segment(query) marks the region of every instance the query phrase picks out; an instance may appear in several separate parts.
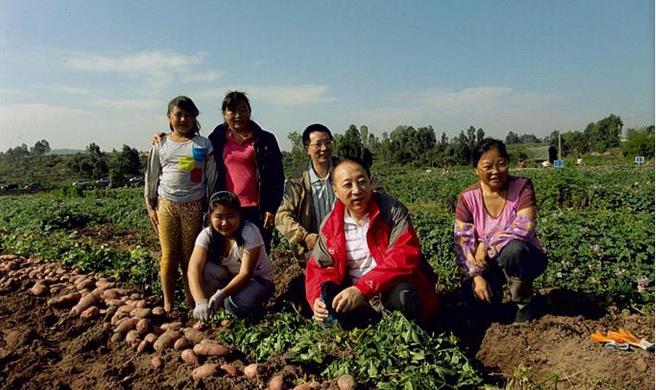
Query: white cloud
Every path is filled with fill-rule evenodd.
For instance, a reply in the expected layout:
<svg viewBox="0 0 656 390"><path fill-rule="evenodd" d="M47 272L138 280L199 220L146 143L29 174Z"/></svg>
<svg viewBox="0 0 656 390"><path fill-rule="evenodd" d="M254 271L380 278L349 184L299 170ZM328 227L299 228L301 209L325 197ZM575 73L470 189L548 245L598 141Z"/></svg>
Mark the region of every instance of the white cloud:
<svg viewBox="0 0 656 390"><path fill-rule="evenodd" d="M0 95L10 95L17 96L28 95L28 93L26 91L17 89L5 88L0 88Z"/></svg>
<svg viewBox="0 0 656 390"><path fill-rule="evenodd" d="M105 108L118 109L154 109L161 108L166 106L166 102L160 100L154 99L145 98L143 99L97 99L93 101L94 105Z"/></svg>
<svg viewBox="0 0 656 390"><path fill-rule="evenodd" d="M255 86L223 87L214 88L198 92L193 95L200 98L211 99L221 99L227 91L234 90L238 90L246 92L250 99L254 101L264 101L273 106L279 108L287 108L297 106L332 102L338 100L334 97L327 95L328 86L324 85L314 85L306 84L304 85Z"/></svg>
<svg viewBox="0 0 656 390"><path fill-rule="evenodd" d="M206 71L193 71L180 74L182 82L209 82L214 81L220 78L224 73L223 71L219 70L210 70Z"/></svg>
<svg viewBox="0 0 656 390"><path fill-rule="evenodd" d="M88 89L65 85L56 84L58 85L47 85L39 86L39 88L59 93L74 95L87 95L91 92Z"/></svg>
<svg viewBox="0 0 656 390"><path fill-rule="evenodd" d="M197 65L201 63L206 55L202 53L193 55L180 54L173 52L168 52L156 50L151 50L130 55L104 56L100 55L80 54L71 58L68 63L72 67L79 70L103 72L135 73L144 74L161 71L170 72L184 72L190 69L193 65Z"/></svg>

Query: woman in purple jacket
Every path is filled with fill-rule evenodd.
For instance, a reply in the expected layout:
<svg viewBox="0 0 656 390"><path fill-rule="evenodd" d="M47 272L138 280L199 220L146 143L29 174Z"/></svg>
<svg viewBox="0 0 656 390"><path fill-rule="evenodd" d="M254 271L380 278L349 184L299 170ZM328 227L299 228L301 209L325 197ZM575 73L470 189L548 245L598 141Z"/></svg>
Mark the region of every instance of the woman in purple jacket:
<svg viewBox="0 0 656 390"><path fill-rule="evenodd" d="M536 207L532 182L527 178L509 176L510 161L504 143L498 140L487 138L479 144L472 154L472 163L479 181L468 188L462 193L457 204L454 231L455 245L458 256L458 265L471 282L475 298L485 303L500 302L502 297L502 285L507 284L511 294L511 299L517 306L514 324L528 324L533 318L534 314L529 304L533 293L532 281L546 270L547 260L545 252L535 235Z"/></svg>

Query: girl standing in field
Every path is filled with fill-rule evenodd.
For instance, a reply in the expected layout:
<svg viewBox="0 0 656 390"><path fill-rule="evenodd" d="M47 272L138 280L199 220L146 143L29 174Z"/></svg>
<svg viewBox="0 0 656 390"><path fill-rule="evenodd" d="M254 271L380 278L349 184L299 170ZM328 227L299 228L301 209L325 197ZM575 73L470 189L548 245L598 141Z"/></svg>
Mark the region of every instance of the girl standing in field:
<svg viewBox="0 0 656 390"><path fill-rule="evenodd" d="M208 321L213 312L223 307L231 314L238 317L248 317L258 314L273 291L273 269L259 229L256 225L242 218L240 200L233 192L221 191L212 195L209 201L209 226L199 234L189 264L189 285L196 304L193 314L195 319Z"/></svg>
<svg viewBox="0 0 656 390"><path fill-rule="evenodd" d="M189 290L187 278L187 267L196 237L202 228L203 207L207 189L212 188L215 175L215 166L212 146L209 140L199 135L200 125L196 118L200 111L189 97L179 96L170 101L167 113L171 134L158 144L151 146L145 177L145 194L147 211L151 222L159 237L161 248L160 274L165 311L170 312L173 306L173 294L179 266L182 271L186 297L188 307L192 307L193 299Z"/></svg>

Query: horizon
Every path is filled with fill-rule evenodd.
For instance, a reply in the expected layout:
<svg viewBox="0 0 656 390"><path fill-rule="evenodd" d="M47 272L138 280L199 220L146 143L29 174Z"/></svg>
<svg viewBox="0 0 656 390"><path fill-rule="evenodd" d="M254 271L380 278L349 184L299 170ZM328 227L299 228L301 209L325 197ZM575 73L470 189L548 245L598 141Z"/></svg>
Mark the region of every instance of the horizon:
<svg viewBox="0 0 656 390"><path fill-rule="evenodd" d="M118 150L125 144L140 150L147 149L152 133L167 129L166 106L171 97L183 94L191 97L200 109L201 134L205 136L222 121L218 108L226 90L245 90L252 102L254 121L274 133L282 150L291 150L287 135L312 123L325 123L335 134L343 134L350 124L364 125L378 137L402 125L418 127L432 126L438 139L444 131L450 139L471 126L485 130L487 136L504 139L509 131L543 138L555 130L578 131L612 113L622 117L625 129L654 125L654 2L642 1L520 2L359 2L252 2L236 5L226 2L199 2L183 6L169 1L83 3L78 0L44 4L29 2L0 2L0 48L5 55L0 64L0 151L45 139L53 149L83 149L93 141L105 151Z"/></svg>

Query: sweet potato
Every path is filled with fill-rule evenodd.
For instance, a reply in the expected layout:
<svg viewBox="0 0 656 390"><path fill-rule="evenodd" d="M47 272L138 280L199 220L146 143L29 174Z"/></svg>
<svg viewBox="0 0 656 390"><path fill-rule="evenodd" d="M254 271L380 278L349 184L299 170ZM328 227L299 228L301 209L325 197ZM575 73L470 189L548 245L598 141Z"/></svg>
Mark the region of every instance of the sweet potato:
<svg viewBox="0 0 656 390"><path fill-rule="evenodd" d="M86 309L92 306L97 306L101 304L102 300L98 294L92 292L82 297L78 304L71 309L70 314L77 317Z"/></svg>
<svg viewBox="0 0 656 390"><path fill-rule="evenodd" d="M337 383L339 390L354 390L356 387L356 383L354 377L350 375L346 374L339 377L338 378Z"/></svg>
<svg viewBox="0 0 656 390"><path fill-rule="evenodd" d="M173 347L175 351L180 351L188 348L194 345L184 336L182 336L175 342Z"/></svg>
<svg viewBox="0 0 656 390"><path fill-rule="evenodd" d="M78 292L68 294L55 297L52 298L47 301L48 306L61 307L74 306L80 299L82 295Z"/></svg>
<svg viewBox="0 0 656 390"><path fill-rule="evenodd" d="M262 365L255 363L254 363L247 365L244 369L244 373L246 377L251 378L255 378L263 374L264 369Z"/></svg>
<svg viewBox="0 0 656 390"><path fill-rule="evenodd" d="M139 319L135 318L126 318L119 323L115 330L115 333L119 333L124 334L133 329L135 329L137 323L138 323Z"/></svg>
<svg viewBox="0 0 656 390"><path fill-rule="evenodd" d="M139 300L135 302L135 306L138 308L142 309L147 308L147 304L145 300Z"/></svg>
<svg viewBox="0 0 656 390"><path fill-rule="evenodd" d="M80 318L86 319L90 319L98 317L101 313L100 309L96 306L91 306L80 313Z"/></svg>
<svg viewBox="0 0 656 390"><path fill-rule="evenodd" d="M204 333L198 330L191 328L184 328L183 331L184 334L187 339L194 344L197 344L201 342L206 337Z"/></svg>
<svg viewBox="0 0 656 390"><path fill-rule="evenodd" d="M161 306L157 306L152 309L152 315L158 317L165 315L166 313L162 307Z"/></svg>
<svg viewBox="0 0 656 390"><path fill-rule="evenodd" d="M231 376L236 376L239 372L239 370L234 365L227 363L223 364L220 367L224 372L226 375Z"/></svg>
<svg viewBox="0 0 656 390"><path fill-rule="evenodd" d="M230 353L229 349L225 346L214 342L210 343L205 343L201 342L200 344L196 344L193 348L193 352L198 356L224 356Z"/></svg>
<svg viewBox="0 0 656 390"><path fill-rule="evenodd" d="M106 303L107 306L115 306L117 307L122 305L124 303L119 299L106 299L105 303Z"/></svg>
<svg viewBox="0 0 656 390"><path fill-rule="evenodd" d="M302 383L297 385L292 389L295 390L312 390L309 383Z"/></svg>
<svg viewBox="0 0 656 390"><path fill-rule="evenodd" d="M198 358L194 353L192 349L185 349L181 354L181 358L186 364L193 365L197 365L198 363Z"/></svg>
<svg viewBox="0 0 656 390"><path fill-rule="evenodd" d="M268 389L271 390L281 390L285 389L285 385L284 383L283 376L281 375L274 375L270 380L268 385Z"/></svg>
<svg viewBox="0 0 656 390"><path fill-rule="evenodd" d="M148 333L144 338L144 340L146 340L150 342L151 344L155 342L156 341L158 337L156 334L152 333Z"/></svg>
<svg viewBox="0 0 656 390"><path fill-rule="evenodd" d="M139 344L137 348L137 352L140 353L146 352L146 351L152 347L152 342L148 341L149 340L143 339Z"/></svg>
<svg viewBox="0 0 656 390"><path fill-rule="evenodd" d="M153 345L154 350L157 351L172 348L177 340L182 336L181 332L174 330L168 330L158 337L158 338Z"/></svg>
<svg viewBox="0 0 656 390"><path fill-rule="evenodd" d="M197 380L216 375L219 373L219 368L218 364L211 363L207 363L193 370L192 375L193 380Z"/></svg>
<svg viewBox="0 0 656 390"><path fill-rule="evenodd" d="M151 309L149 308L136 308L131 311L130 312L130 316L142 319L143 318L149 318L151 315Z"/></svg>
<svg viewBox="0 0 656 390"><path fill-rule="evenodd" d="M125 337L125 342L129 344L132 344L133 341L139 338L139 333L134 329L132 329L128 331Z"/></svg>
<svg viewBox="0 0 656 390"><path fill-rule="evenodd" d="M122 333L114 333L111 338L111 342L114 343L116 343L122 341L124 338L124 334Z"/></svg>
<svg viewBox="0 0 656 390"><path fill-rule="evenodd" d="M37 282L30 290L31 293L36 296L41 296L45 295L49 292L49 288L44 284L41 282Z"/></svg>
<svg viewBox="0 0 656 390"><path fill-rule="evenodd" d="M98 289L105 290L110 289L114 287L116 283L113 282L105 278L101 278L97 280L95 284Z"/></svg>
<svg viewBox="0 0 656 390"><path fill-rule="evenodd" d="M139 333L140 334L144 334L148 332L150 328L150 320L147 318L142 318L137 322L136 329Z"/></svg>
<svg viewBox="0 0 656 390"><path fill-rule="evenodd" d="M163 362L160 356L159 355L155 355L151 358L150 362L152 367L158 369L162 367L163 366Z"/></svg>
<svg viewBox="0 0 656 390"><path fill-rule="evenodd" d="M95 282L91 279L84 279L74 285L77 290L90 289L95 287Z"/></svg>
<svg viewBox="0 0 656 390"><path fill-rule="evenodd" d="M197 321L192 327L193 329L201 331L202 330L205 328L205 324L201 321Z"/></svg>
<svg viewBox="0 0 656 390"><path fill-rule="evenodd" d="M119 299L123 296L127 295L128 291L124 289L118 288L112 288L104 290L103 294L104 298L109 299Z"/></svg>
<svg viewBox="0 0 656 390"><path fill-rule="evenodd" d="M164 330L177 330L181 328L182 328L182 322L172 322L170 323L165 323L160 326L161 329Z"/></svg>

